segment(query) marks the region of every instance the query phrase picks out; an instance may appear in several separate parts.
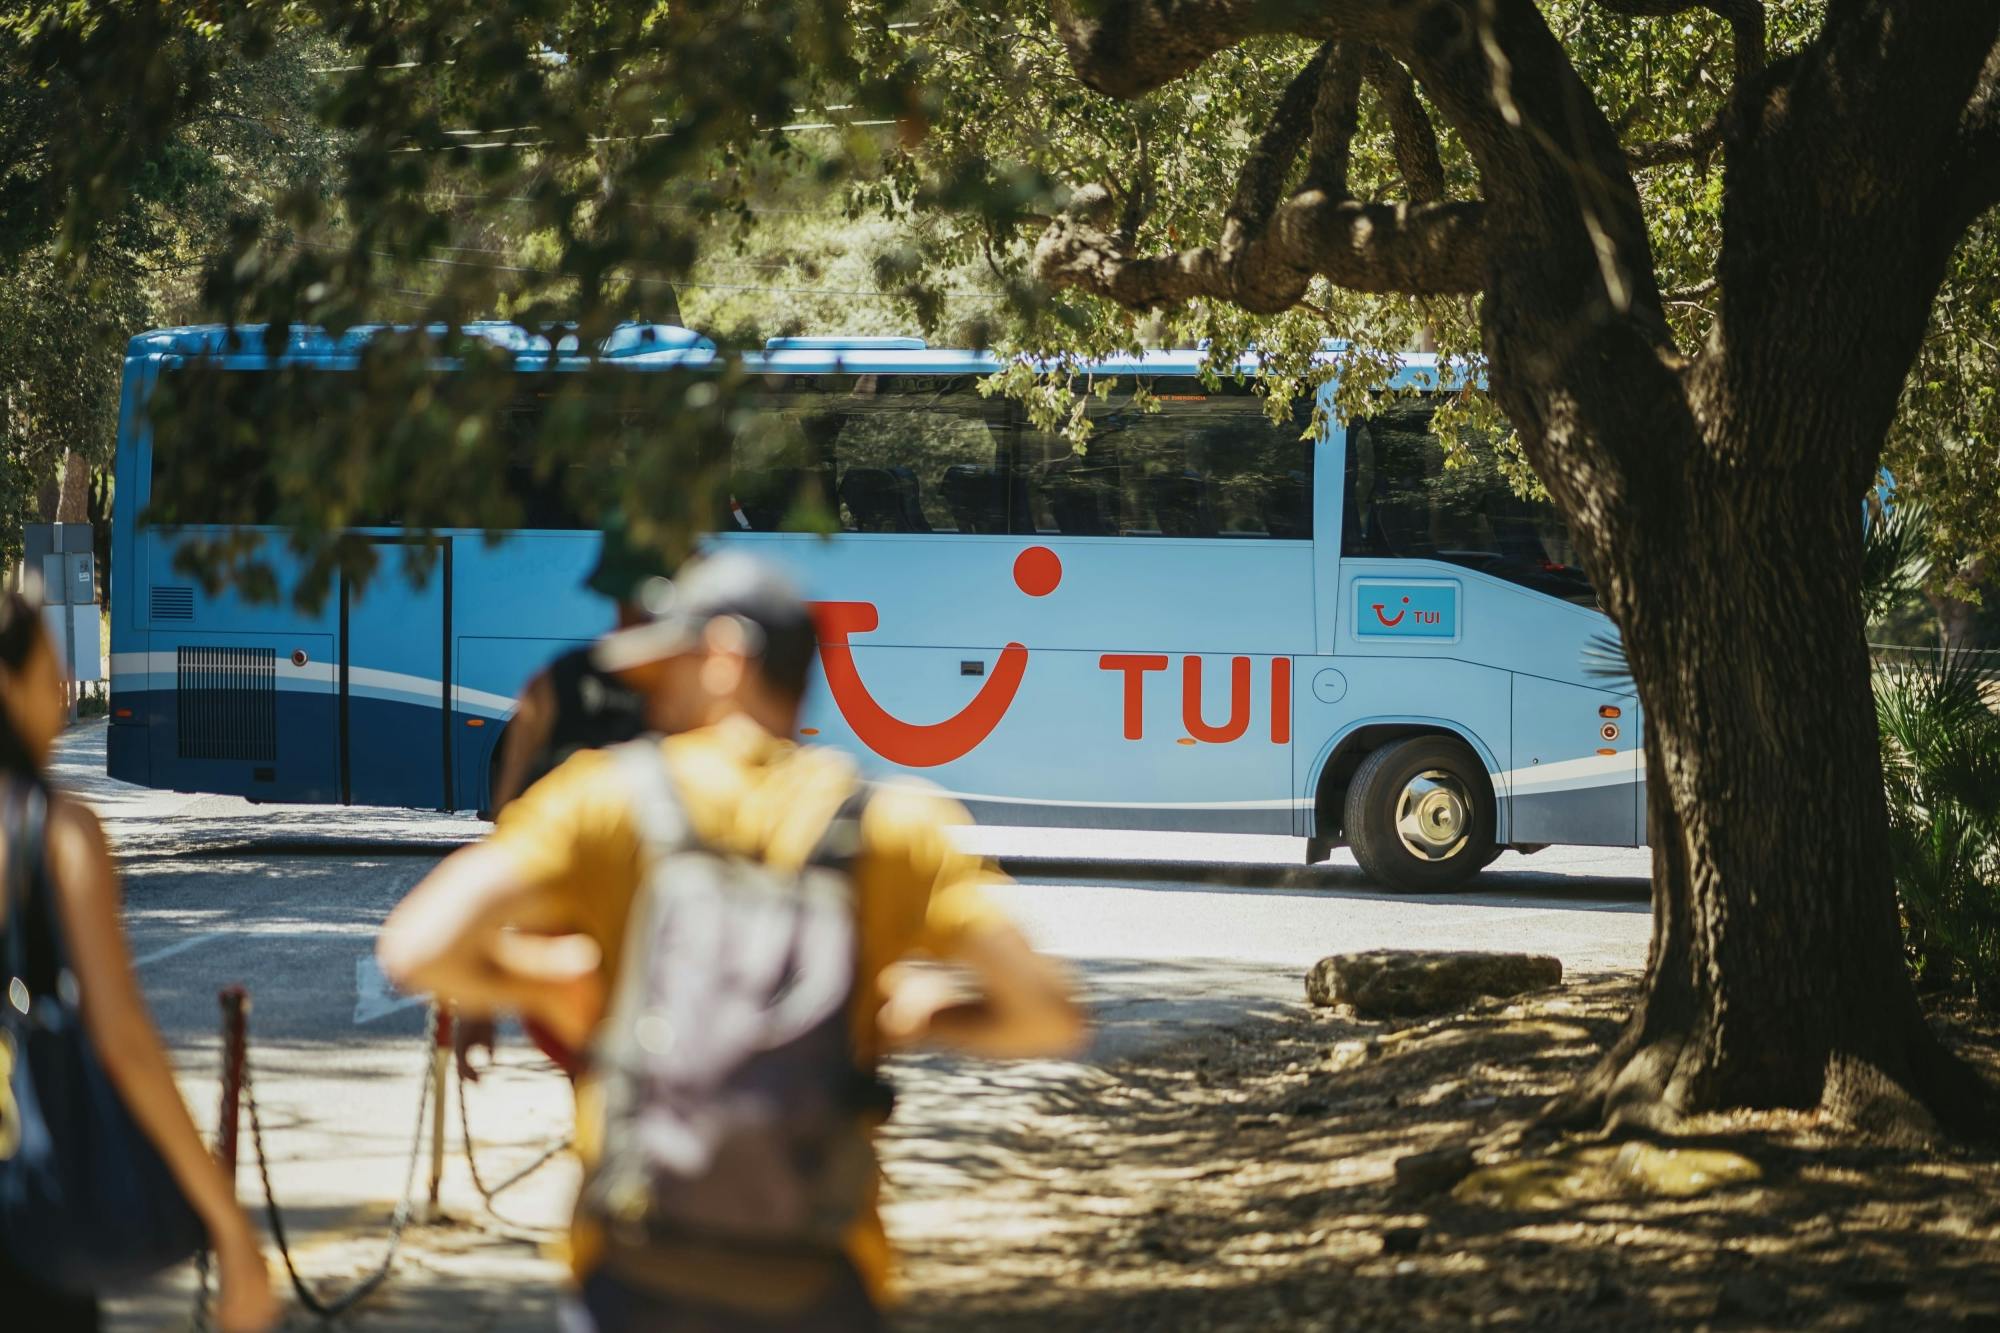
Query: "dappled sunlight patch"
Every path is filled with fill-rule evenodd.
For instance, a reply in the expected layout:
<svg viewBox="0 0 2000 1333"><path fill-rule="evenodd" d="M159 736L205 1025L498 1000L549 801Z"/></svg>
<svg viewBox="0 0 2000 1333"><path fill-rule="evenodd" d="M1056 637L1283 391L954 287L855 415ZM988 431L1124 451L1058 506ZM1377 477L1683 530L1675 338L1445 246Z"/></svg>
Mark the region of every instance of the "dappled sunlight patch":
<svg viewBox="0 0 2000 1333"><path fill-rule="evenodd" d="M1453 1187L1452 1196L1459 1203L1510 1210L1544 1210L1631 1194L1668 1198L1692 1198L1717 1190L1761 1181L1764 1172L1756 1163L1739 1154L1717 1149L1665 1147L1641 1141L1618 1145L1591 1145L1568 1149L1545 1157L1506 1162L1477 1170Z"/></svg>

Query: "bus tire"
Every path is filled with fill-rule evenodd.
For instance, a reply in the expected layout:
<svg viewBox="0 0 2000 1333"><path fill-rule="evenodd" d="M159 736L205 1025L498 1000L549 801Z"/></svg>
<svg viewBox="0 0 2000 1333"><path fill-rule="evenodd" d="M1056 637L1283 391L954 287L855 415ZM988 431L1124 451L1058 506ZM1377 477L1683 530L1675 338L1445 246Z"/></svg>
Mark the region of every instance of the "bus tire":
<svg viewBox="0 0 2000 1333"><path fill-rule="evenodd" d="M1490 781L1483 765L1463 742L1444 735L1425 735L1392 742L1370 753L1356 770L1347 790L1344 824L1348 841L1361 867L1374 881L1403 890L1442 890L1463 884L1490 862L1494 853L1494 802Z"/></svg>

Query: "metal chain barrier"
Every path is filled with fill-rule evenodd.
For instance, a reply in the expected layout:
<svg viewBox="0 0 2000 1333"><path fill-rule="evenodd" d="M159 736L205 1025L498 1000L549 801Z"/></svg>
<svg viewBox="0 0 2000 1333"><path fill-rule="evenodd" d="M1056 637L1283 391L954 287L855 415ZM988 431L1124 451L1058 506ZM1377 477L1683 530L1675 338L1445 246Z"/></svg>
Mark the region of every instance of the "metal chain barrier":
<svg viewBox="0 0 2000 1333"><path fill-rule="evenodd" d="M336 1297L323 1299L306 1284L291 1253L288 1232L274 1190L247 1053L241 1042L243 1002L240 990L224 992L225 1030L224 1113L233 1112L238 1091L247 1111L269 1226L294 1291L303 1307L324 1321L338 1317L378 1289L390 1273L413 1210L417 1165L423 1151L426 1111L430 1109L435 1018L425 1026L424 1045L425 1057L410 1152L402 1194L392 1213L389 1236L381 1259L367 1275ZM207 1249L197 1254L198 1285L193 1327L208 1329L211 1264ZM218 1140L226 1151L225 1166L234 1180L235 1121L225 1118ZM228 1077L232 1066L236 1079Z"/></svg>
<svg viewBox="0 0 2000 1333"><path fill-rule="evenodd" d="M527 1164L493 1186L486 1186L476 1161L470 1125L466 1110L466 1080L461 1076L457 1081L457 1098L460 1118L463 1148L471 1180L484 1203L491 1209L497 1196L532 1175L545 1165L573 1147L573 1137L565 1136L553 1143Z"/></svg>
<svg viewBox="0 0 2000 1333"><path fill-rule="evenodd" d="M383 1256L371 1273L337 1298L323 1302L304 1282L291 1255L281 1212L273 1190L253 1082L246 1062L243 1088L270 1227L294 1289L304 1307L324 1320L336 1317L373 1292L386 1279L392 1267L412 1211L417 1164L422 1152L426 1112L430 1095L430 1036L427 1028L425 1041L426 1055L404 1188L392 1215L389 1237Z"/></svg>
<svg viewBox="0 0 2000 1333"><path fill-rule="evenodd" d="M434 1004L425 1027L425 1055L410 1152L401 1196L393 1211L385 1251L373 1270L336 1297L323 1298L305 1283L290 1250L290 1236L274 1189L247 1052L248 997L240 986L220 992L223 1021L223 1069L216 1152L228 1178L234 1184L239 1150L239 1109L247 1109L268 1225L301 1306L324 1321L339 1317L379 1288L390 1273L408 1225L416 1214L417 1165L424 1151L428 1115L431 1141L430 1210L435 1210L443 1160L444 1083L449 1062L451 1018ZM496 1197L528 1178L573 1146L573 1136L565 1136L508 1176L489 1187L477 1164L467 1107L464 1077L458 1078L457 1094L462 1146L470 1178L489 1215L524 1241L540 1244L552 1233L505 1217L495 1207ZM197 1331L210 1329L212 1260L206 1247L196 1254L197 1288L191 1325Z"/></svg>

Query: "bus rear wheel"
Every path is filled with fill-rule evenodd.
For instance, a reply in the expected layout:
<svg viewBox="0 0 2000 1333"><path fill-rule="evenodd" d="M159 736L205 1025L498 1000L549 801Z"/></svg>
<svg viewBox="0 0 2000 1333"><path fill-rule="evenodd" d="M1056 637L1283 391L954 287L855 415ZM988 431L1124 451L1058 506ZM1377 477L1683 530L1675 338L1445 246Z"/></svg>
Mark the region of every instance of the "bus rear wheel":
<svg viewBox="0 0 2000 1333"><path fill-rule="evenodd" d="M1433 735L1393 742L1367 755L1348 785L1344 827L1357 861L1372 878L1396 889L1436 890L1461 886L1493 859L1494 803L1489 777L1473 752L1456 738Z"/></svg>

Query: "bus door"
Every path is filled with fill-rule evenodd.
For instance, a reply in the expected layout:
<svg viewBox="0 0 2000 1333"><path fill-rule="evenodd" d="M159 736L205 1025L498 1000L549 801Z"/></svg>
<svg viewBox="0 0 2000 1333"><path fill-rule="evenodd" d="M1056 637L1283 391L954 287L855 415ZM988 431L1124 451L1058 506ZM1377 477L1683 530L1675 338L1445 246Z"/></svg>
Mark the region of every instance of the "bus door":
<svg viewBox="0 0 2000 1333"><path fill-rule="evenodd" d="M449 728L451 538L429 540L432 558L427 574L414 586L404 562L411 540L377 538L377 567L362 588L343 577L340 588L338 684L342 793L344 803L430 809L450 809Z"/></svg>

